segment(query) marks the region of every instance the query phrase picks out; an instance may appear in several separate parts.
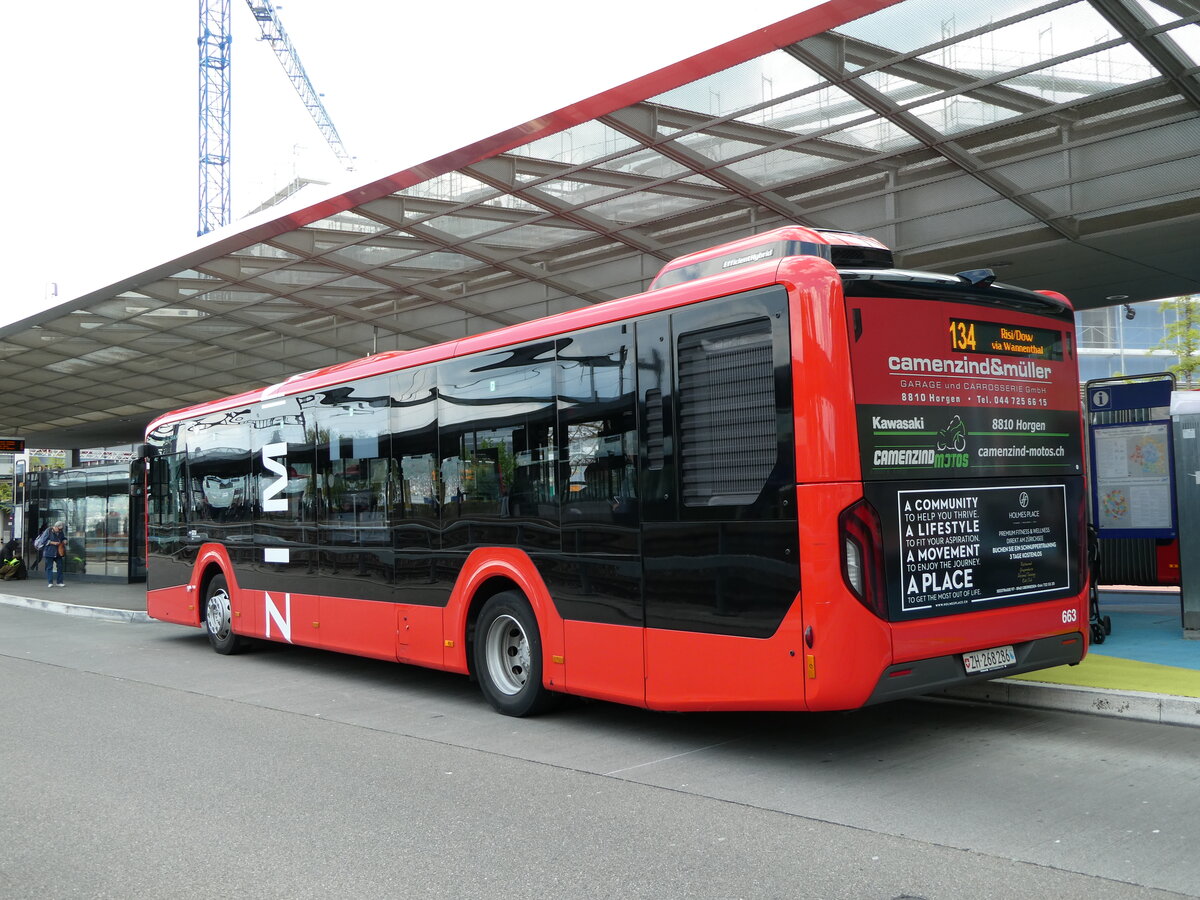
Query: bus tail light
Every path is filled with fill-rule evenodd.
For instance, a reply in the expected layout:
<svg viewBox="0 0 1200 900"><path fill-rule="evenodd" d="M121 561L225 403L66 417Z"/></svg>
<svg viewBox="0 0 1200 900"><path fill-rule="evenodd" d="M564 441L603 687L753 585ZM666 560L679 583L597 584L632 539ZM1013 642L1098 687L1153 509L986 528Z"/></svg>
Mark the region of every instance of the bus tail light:
<svg viewBox="0 0 1200 900"><path fill-rule="evenodd" d="M839 516L839 533L842 550L842 573L845 584L861 603L878 617L886 621L888 617L886 586L884 572L882 531L879 516L872 506L864 499L846 508Z"/></svg>

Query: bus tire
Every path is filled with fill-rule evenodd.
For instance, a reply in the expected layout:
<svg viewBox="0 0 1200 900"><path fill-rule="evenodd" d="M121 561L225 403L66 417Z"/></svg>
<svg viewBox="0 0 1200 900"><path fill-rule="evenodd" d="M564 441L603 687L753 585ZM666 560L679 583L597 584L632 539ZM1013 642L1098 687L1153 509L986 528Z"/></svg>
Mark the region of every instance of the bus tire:
<svg viewBox="0 0 1200 900"><path fill-rule="evenodd" d="M216 575L209 581L205 601L205 629L212 648L218 653L227 655L239 652L244 646L244 641L232 631L232 622L231 599L224 575Z"/></svg>
<svg viewBox="0 0 1200 900"><path fill-rule="evenodd" d="M495 595L484 604L476 624L473 651L475 670L482 692L489 703L501 714L519 717L538 714L547 710L557 701L557 695L547 690L542 684L543 666L542 644L536 619L526 598L516 591L506 591Z"/></svg>

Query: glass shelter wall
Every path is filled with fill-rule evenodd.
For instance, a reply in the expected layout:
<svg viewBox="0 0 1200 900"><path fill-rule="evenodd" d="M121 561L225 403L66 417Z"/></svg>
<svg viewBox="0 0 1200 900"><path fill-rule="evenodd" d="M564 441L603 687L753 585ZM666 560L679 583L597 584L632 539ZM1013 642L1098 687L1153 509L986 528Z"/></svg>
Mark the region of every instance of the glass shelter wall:
<svg viewBox="0 0 1200 900"><path fill-rule="evenodd" d="M133 477L128 463L38 473L31 478L28 516L29 532L26 546L31 546L33 538L47 525L63 520L68 538L68 549L64 563L65 573L91 580L142 581L146 577L140 462L133 464Z"/></svg>

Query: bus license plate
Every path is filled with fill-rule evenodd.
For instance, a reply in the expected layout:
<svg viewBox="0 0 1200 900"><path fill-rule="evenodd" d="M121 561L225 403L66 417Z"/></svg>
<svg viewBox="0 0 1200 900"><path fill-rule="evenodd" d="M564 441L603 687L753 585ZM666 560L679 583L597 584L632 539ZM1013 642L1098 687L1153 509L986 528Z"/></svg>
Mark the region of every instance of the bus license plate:
<svg viewBox="0 0 1200 900"><path fill-rule="evenodd" d="M1011 645L964 653L963 658L965 669L968 674L975 674L1004 668L1016 664L1015 652Z"/></svg>

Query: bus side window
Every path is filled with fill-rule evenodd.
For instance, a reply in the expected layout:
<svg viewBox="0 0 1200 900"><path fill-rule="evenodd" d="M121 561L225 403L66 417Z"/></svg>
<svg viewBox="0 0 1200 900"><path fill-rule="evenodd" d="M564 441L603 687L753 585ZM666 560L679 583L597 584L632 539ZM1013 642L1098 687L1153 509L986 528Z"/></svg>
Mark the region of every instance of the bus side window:
<svg viewBox="0 0 1200 900"><path fill-rule="evenodd" d="M481 544L511 544L557 550L558 501L555 476L554 342L544 341L448 361L439 365L438 413L443 536L448 548Z"/></svg>
<svg viewBox="0 0 1200 900"><path fill-rule="evenodd" d="M560 340L558 351L558 395L560 428L565 438L566 487L563 497L563 520L566 525L585 522L636 522L638 511L634 380L628 336L620 326L584 332Z"/></svg>

